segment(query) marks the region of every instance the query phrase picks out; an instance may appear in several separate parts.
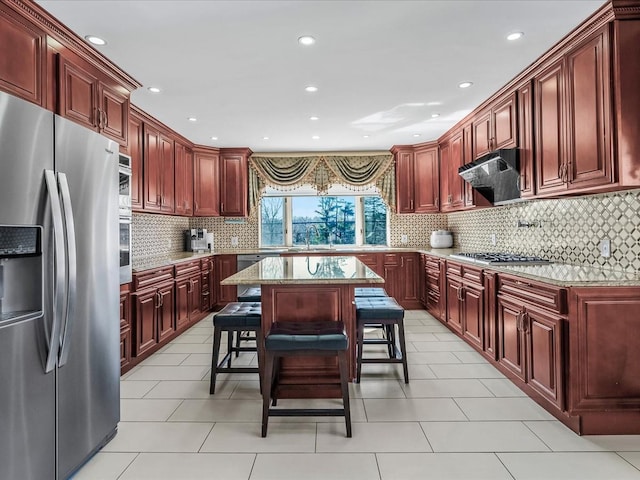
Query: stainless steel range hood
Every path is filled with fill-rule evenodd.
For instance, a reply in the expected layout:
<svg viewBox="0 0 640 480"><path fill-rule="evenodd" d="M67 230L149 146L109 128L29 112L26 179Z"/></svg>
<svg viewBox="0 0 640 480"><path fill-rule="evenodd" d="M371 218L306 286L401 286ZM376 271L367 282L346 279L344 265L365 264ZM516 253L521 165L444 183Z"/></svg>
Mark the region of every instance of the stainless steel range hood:
<svg viewBox="0 0 640 480"><path fill-rule="evenodd" d="M520 180L518 156L518 150L514 148L497 150L459 168L458 172L460 176L489 201L495 205L499 205L516 201L520 199Z"/></svg>

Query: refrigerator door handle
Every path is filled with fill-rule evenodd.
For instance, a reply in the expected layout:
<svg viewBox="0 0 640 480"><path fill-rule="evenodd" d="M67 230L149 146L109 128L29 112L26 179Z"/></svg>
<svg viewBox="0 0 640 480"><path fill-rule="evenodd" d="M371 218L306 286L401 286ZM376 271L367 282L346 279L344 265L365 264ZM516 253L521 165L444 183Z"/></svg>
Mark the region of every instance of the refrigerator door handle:
<svg viewBox="0 0 640 480"><path fill-rule="evenodd" d="M60 325L62 317L64 302L63 296L64 292L63 286L65 281L66 271L66 267L64 245L64 233L63 220L57 184L55 174L52 170L45 170L45 183L47 190L51 211L55 247L54 254L54 283L53 318L50 332L45 321L45 335L48 346L47 351L47 356L45 364L45 373L51 372L56 366L59 349Z"/></svg>
<svg viewBox="0 0 640 480"><path fill-rule="evenodd" d="M58 182L62 199L62 203L64 212L68 269L66 291L66 308L62 330L62 339L60 345L60 350L59 367L64 366L68 360L70 337L75 315L76 294L77 290L76 286L77 276L77 257L74 220L70 193L66 174L62 173L58 173Z"/></svg>

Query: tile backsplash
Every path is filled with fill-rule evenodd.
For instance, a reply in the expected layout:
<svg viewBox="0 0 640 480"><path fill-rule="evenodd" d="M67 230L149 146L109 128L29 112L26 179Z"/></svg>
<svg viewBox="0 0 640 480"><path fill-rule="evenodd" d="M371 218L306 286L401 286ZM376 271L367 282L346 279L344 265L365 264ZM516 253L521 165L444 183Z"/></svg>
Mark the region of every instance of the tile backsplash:
<svg viewBox="0 0 640 480"><path fill-rule="evenodd" d="M427 247L432 230L447 229L453 231L455 245L468 251L504 251L542 256L557 261L578 265L591 265L640 273L640 189L623 192L549 200L539 200L498 207L446 214L406 215L390 214L390 246ZM183 247L182 230L189 228L205 228L214 234L214 249L257 248L259 240L257 214L245 219L227 219L220 217L191 218L148 214L133 214L133 259L181 251ZM608 259L600 255L599 244L604 238L611 241L611 255ZM232 237L238 237L238 246L232 245ZM490 240L493 233L497 239L494 246ZM407 243L402 243L402 235L407 235Z"/></svg>

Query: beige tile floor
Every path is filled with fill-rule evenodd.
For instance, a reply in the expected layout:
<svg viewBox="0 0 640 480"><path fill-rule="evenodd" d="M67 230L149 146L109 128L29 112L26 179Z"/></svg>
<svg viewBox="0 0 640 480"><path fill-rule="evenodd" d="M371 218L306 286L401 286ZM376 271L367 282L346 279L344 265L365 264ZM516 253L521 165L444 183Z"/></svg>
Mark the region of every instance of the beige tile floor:
<svg viewBox="0 0 640 480"><path fill-rule="evenodd" d="M76 475L73 480L338 480L469 480L474 479L511 480L609 480L640 479L640 436L577 436L539 407L472 349L424 311L406 311L410 384L403 384L400 365L364 365L361 385L350 384L354 438L346 439L343 418L270 418L268 438L260 438L261 399L256 374L220 374L215 396L208 393L212 338L211 316L205 319L121 378L121 420L117 436ZM282 400L280 404L325 406L334 400ZM254 353L240 356L239 362L248 364L257 362Z"/></svg>

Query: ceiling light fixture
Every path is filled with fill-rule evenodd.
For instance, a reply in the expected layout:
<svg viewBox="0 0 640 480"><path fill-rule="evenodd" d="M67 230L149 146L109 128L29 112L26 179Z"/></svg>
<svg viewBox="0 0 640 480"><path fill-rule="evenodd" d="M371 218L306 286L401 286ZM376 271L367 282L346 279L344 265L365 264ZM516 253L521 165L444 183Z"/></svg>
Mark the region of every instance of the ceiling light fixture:
<svg viewBox="0 0 640 480"><path fill-rule="evenodd" d="M311 137L313 140L317 140L321 138L317 135L315 135Z"/></svg>
<svg viewBox="0 0 640 480"><path fill-rule="evenodd" d="M160 93L160 88L156 87L148 87L148 90L152 93Z"/></svg>
<svg viewBox="0 0 640 480"><path fill-rule="evenodd" d="M318 90L319 89L315 86L310 85L305 87L305 91L310 92L317 92Z"/></svg>
<svg viewBox="0 0 640 480"><path fill-rule="evenodd" d="M440 114L438 113L433 113L431 116L431 118L436 118L440 116Z"/></svg>
<svg viewBox="0 0 640 480"><path fill-rule="evenodd" d="M312 116L308 118L310 119L308 120L315 121L319 120L319 117L316 116Z"/></svg>
<svg viewBox="0 0 640 480"><path fill-rule="evenodd" d="M311 36L306 35L298 38L298 43L304 46L309 46L314 44L316 40L315 39L315 38Z"/></svg>
<svg viewBox="0 0 640 480"><path fill-rule="evenodd" d="M188 121L193 122L197 122L197 118L195 117L188 117Z"/></svg>
<svg viewBox="0 0 640 480"><path fill-rule="evenodd" d="M84 37L87 41L94 45L99 46L103 46L107 44L107 42L103 39L99 37L92 35L88 35Z"/></svg>
<svg viewBox="0 0 640 480"><path fill-rule="evenodd" d="M371 136L367 135L363 135L363 138L368 138Z"/></svg>
<svg viewBox="0 0 640 480"><path fill-rule="evenodd" d="M457 86L460 88L465 89L463 88L468 88L473 85L473 82L472 82L464 81L466 82L462 82Z"/></svg>
<svg viewBox="0 0 640 480"><path fill-rule="evenodd" d="M268 136L264 136L263 139L264 140L269 140L269 137Z"/></svg>
<svg viewBox="0 0 640 480"><path fill-rule="evenodd" d="M508 34L506 38L510 41L518 40L524 36L524 33L522 32L513 32L509 34Z"/></svg>
<svg viewBox="0 0 640 480"><path fill-rule="evenodd" d="M419 137L422 135L418 133L415 134L413 134L413 137Z"/></svg>
<svg viewBox="0 0 640 480"><path fill-rule="evenodd" d="M211 140L218 140L218 137L214 136L213 137L212 135Z"/></svg>
<svg viewBox="0 0 640 480"><path fill-rule="evenodd" d="M431 102L429 102L425 105L430 106L438 106L442 104L441 102L433 101Z"/></svg>

